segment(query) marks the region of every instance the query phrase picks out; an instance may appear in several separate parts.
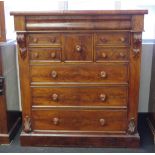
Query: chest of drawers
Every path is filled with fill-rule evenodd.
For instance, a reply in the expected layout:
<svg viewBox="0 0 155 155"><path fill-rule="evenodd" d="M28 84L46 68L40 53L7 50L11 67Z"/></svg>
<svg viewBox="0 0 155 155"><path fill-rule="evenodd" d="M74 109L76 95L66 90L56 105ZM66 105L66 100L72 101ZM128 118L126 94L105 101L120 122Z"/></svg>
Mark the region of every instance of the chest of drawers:
<svg viewBox="0 0 155 155"><path fill-rule="evenodd" d="M141 48L144 15L148 12L145 10L120 11L67 11L45 12L11 12L15 20L15 29L17 33L19 64L23 114L23 131L21 135L21 144L25 146L27 145L36 146L78 146L87 147L91 146L98 147L137 147L139 144L139 137L137 131L137 115L139 88L140 70Z"/></svg>

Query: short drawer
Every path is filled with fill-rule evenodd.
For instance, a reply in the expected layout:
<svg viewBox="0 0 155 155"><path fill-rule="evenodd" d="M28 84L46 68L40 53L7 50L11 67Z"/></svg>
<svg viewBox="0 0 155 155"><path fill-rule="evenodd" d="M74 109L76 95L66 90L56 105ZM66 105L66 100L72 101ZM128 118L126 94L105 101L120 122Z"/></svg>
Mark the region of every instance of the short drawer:
<svg viewBox="0 0 155 155"><path fill-rule="evenodd" d="M109 133L110 132L117 132L124 131L125 133L127 126L127 112L125 111L105 110L33 110L32 113L33 130L65 130L84 131L104 131Z"/></svg>
<svg viewBox="0 0 155 155"><path fill-rule="evenodd" d="M34 82L107 82L111 83L124 82L128 82L128 64L124 63L103 63L101 64L56 64L48 66L49 65L32 65L30 69L31 77L31 81Z"/></svg>
<svg viewBox="0 0 155 155"><path fill-rule="evenodd" d="M98 106L115 107L119 106L120 109L122 105L124 107L128 106L127 105L128 99L128 87L122 86L96 86L76 86L56 87L52 86L54 87L33 87L31 91L32 95L32 104L36 106L55 106L59 107L64 106Z"/></svg>
<svg viewBox="0 0 155 155"><path fill-rule="evenodd" d="M48 33L50 34L30 34L28 37L28 44L31 45L60 45L61 43L61 38L60 34L52 34Z"/></svg>
<svg viewBox="0 0 155 155"><path fill-rule="evenodd" d="M127 48L119 48L103 47L96 47L95 50L95 57L96 61L107 61L111 60L114 61L118 61L129 60L129 49Z"/></svg>
<svg viewBox="0 0 155 155"><path fill-rule="evenodd" d="M29 48L30 56L30 60L40 60L45 61L43 60L56 61L60 61L61 59L61 48Z"/></svg>
<svg viewBox="0 0 155 155"><path fill-rule="evenodd" d="M95 45L117 45L115 46L122 45L128 45L129 43L129 33L127 32L105 32L103 33L96 33L95 36Z"/></svg>

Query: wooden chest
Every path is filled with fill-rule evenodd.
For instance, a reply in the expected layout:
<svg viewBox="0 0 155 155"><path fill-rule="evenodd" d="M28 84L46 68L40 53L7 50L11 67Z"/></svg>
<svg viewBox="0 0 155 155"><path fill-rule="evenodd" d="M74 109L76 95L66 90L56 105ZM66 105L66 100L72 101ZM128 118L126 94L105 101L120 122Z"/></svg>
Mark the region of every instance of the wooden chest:
<svg viewBox="0 0 155 155"><path fill-rule="evenodd" d="M143 25L144 14L148 12L145 10L120 10L114 11L67 11L45 12L12 12L11 15L14 15L15 27L17 34L21 88L23 115L23 131L21 135L21 144L25 146L27 145L36 146L61 146L102 147L137 147L139 144L139 137L137 131L137 114L139 90L140 69L141 49Z"/></svg>

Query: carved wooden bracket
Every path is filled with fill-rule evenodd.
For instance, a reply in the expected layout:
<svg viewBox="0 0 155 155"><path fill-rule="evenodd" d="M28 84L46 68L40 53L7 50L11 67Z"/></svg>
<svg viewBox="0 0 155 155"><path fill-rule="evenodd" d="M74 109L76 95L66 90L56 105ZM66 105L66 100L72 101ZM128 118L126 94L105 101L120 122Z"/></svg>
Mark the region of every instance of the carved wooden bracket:
<svg viewBox="0 0 155 155"><path fill-rule="evenodd" d="M27 35L23 34L19 33L21 34L17 34L17 41L19 48L20 55L23 60L25 59L27 54L26 43L26 36Z"/></svg>
<svg viewBox="0 0 155 155"><path fill-rule="evenodd" d="M128 134L134 134L136 131L135 119L133 118L131 118L128 125Z"/></svg>
<svg viewBox="0 0 155 155"><path fill-rule="evenodd" d="M29 116L27 116L24 118L24 122L23 127L25 132L28 133L32 131L31 124L31 120Z"/></svg>
<svg viewBox="0 0 155 155"><path fill-rule="evenodd" d="M140 33L134 33L133 38L133 57L135 58L139 57L141 50L142 36L142 34Z"/></svg>

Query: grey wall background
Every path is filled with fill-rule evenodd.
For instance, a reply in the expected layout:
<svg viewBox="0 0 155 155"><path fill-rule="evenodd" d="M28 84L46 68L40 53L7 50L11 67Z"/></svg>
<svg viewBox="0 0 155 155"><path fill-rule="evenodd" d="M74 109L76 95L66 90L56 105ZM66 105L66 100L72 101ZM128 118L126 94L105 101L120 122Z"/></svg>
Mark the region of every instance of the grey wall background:
<svg viewBox="0 0 155 155"><path fill-rule="evenodd" d="M19 101L18 90L19 92L18 85L17 75L16 58L16 46L14 42L15 41L8 41L4 43L0 43L0 49L2 53L3 76L5 77L5 88L6 96L7 110L14 111L18 111L20 110L19 105L20 105Z"/></svg>

